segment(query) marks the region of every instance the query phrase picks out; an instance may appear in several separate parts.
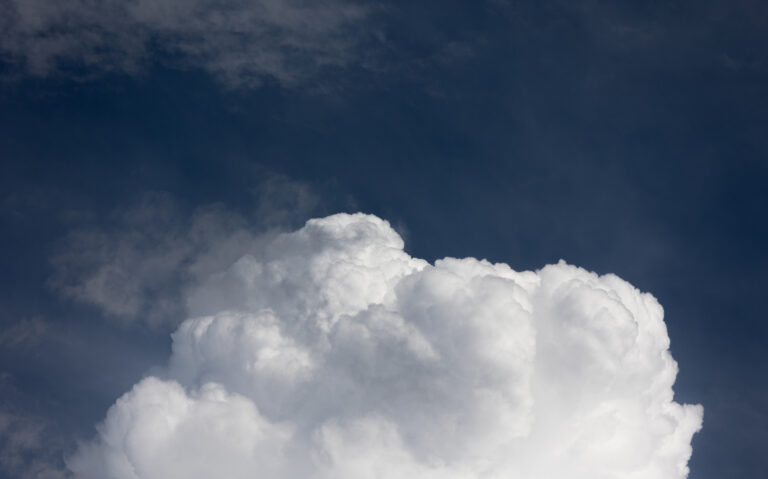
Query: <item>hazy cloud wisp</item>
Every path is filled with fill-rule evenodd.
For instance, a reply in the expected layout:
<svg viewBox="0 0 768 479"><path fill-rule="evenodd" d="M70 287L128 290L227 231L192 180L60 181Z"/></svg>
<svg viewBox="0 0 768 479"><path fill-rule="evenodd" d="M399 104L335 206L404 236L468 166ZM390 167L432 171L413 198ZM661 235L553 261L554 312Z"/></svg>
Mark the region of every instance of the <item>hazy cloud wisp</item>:
<svg viewBox="0 0 768 479"><path fill-rule="evenodd" d="M0 0L0 58L19 65L28 73L39 77L55 73L106 72L137 73L155 61L179 67L204 69L230 86L254 85L270 79L285 85L292 85L302 81L324 66L346 66L354 56L363 23L369 12L365 8L340 0L321 2L262 0L225 0L159 1L77 0L62 2L47 0Z"/></svg>
<svg viewBox="0 0 768 479"><path fill-rule="evenodd" d="M255 188L254 210L246 216L232 212L219 205L209 205L187 212L169 193L147 192L138 201L125 208L116 211L100 224L74 228L59 244L51 260L53 272L48 281L48 286L61 295L96 307L108 318L127 324L143 323L155 327L175 326L188 314L185 308L185 291L230 264L244 254L258 250L273 236L290 225L306 219L318 208L319 201L311 186L278 176L270 176Z"/></svg>

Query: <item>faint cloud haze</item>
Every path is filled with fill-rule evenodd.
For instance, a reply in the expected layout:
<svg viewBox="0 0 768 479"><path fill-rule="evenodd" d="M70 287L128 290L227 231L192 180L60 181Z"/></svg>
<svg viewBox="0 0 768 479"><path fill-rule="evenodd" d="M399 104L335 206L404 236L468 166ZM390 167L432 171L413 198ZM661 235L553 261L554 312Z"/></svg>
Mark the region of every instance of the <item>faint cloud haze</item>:
<svg viewBox="0 0 768 479"><path fill-rule="evenodd" d="M44 417L23 411L18 405L30 402L30 398L16 388L13 377L4 372L0 372L0 477L11 477L21 479L63 479L72 476L65 469L61 459L64 448L61 437Z"/></svg>
<svg viewBox="0 0 768 479"><path fill-rule="evenodd" d="M354 60L358 44L365 32L364 22L370 13L369 9L340 0L321 2L265 0L195 0L180 2L169 0L152 1L78 0L62 2L47 0L0 0L0 54L5 61L18 66L27 73L41 77L57 74L81 76L110 72L135 74L154 63L207 71L227 85L234 87L257 85L268 79L284 85L297 84L327 66L344 67Z"/></svg>
<svg viewBox="0 0 768 479"><path fill-rule="evenodd" d="M248 216L230 211L217 204L200 207L188 212L171 194L149 191L127 207L113 212L108 220L95 226L85 226L73 229L60 243L51 261L54 270L47 284L62 296L97 307L105 316L126 324L141 323L155 327L174 326L187 314L184 297L185 291L233 262L244 254L259 250L268 239L283 229L302 222L320 207L320 200L313 186L278 175L268 175L253 187L253 210Z"/></svg>
<svg viewBox="0 0 768 479"><path fill-rule="evenodd" d="M453 478L592 479L596 478L679 479L687 477L692 435L702 427L702 407L675 403L673 387L678 368L671 355L662 309L655 298L613 275L601 276L562 262L534 271L516 272L508 266L470 258L445 258L432 264L404 253L404 242L386 221L366 214L339 214L309 221L299 230L266 238L217 271L203 268L206 277L182 293L189 316L173 334L172 354L167 372L143 379L111 407L95 438L67 460L69 469L80 479L254 478Z"/></svg>

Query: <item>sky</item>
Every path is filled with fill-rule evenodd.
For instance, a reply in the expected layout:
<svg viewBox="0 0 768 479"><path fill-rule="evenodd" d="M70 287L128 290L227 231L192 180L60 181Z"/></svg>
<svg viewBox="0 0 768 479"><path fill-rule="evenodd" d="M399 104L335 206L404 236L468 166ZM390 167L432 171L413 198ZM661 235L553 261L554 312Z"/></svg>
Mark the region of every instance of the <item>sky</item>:
<svg viewBox="0 0 768 479"><path fill-rule="evenodd" d="M109 437L131 438L119 421L122 413L142 418L142 404L155 395L196 435L208 422L215 402L248 439L255 429L284 440L293 463L270 462L272 444L253 443L263 457L238 463L237 449L222 448L216 461L240 466L229 477L267 465L263 477L358 477L383 456L398 464L394 477L477 477L481 461L487 473L557 475L559 471L517 457L553 457L547 437L577 437L589 417L558 401L553 389L609 409L638 427L615 426L627 443L589 443L617 459L602 465L605 454L579 450L553 466L590 477L590 464L601 464L604 478L623 477L639 463L650 477L685 477L677 465L683 457L693 479L759 477L768 466L768 398L765 308L768 182L768 8L756 1L605 2L521 1L431 2L175 1L0 0L0 383L0 478L172 477L161 461L110 449ZM628 458L610 447L635 449L673 435L650 427L657 407L676 410L675 462L660 453ZM239 370L249 353L271 347L281 353L256 374ZM491 340L511 323L512 353L488 359L477 352L502 347ZM206 443L187 444L171 434L158 448L185 458ZM472 413L449 434L439 428L459 405ZM313 277L327 258L342 259L355 267ZM322 398L313 409L286 401L309 391ZM349 400L334 410L334 380L350 388ZM107 460L112 453L135 462L132 477ZM556 287L564 276L585 286L572 294ZM218 349L240 327L250 341ZM642 358L630 367L612 356L617 351ZM401 413L411 405L427 403L437 412ZM641 403L633 391L664 383ZM558 424L541 424L541 410L563 420ZM488 390L505 398L503 407L484 396ZM317 451L323 450L324 468L312 469ZM698 404L704 409L701 431L695 430ZM677 365L649 360L670 353ZM449 283L465 296L442 295ZM639 326L627 330L625 309ZM421 383L410 396L397 388ZM218 334L204 317L225 326Z"/></svg>

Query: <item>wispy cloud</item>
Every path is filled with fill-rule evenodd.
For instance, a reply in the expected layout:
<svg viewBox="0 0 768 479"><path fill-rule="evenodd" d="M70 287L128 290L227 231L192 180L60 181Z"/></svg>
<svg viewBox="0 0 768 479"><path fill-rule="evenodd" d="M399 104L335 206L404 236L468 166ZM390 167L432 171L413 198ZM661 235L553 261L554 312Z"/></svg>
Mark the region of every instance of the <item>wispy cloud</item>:
<svg viewBox="0 0 768 479"><path fill-rule="evenodd" d="M29 74L41 77L56 74L87 76L107 72L138 73L154 63L207 71L227 85L235 87L258 85L265 81L274 81L284 85L296 85L327 67L343 67L353 62L366 30L364 24L370 13L369 9L340 0L321 2L266 0L193 0L181 2L170 0L125 2L117 0L77 0L62 2L50 0L0 0L0 53L5 60Z"/></svg>
<svg viewBox="0 0 768 479"><path fill-rule="evenodd" d="M86 226L73 230L59 244L58 251L52 258L53 273L48 283L53 290L66 297L95 306L109 317L124 323L139 322L157 327L175 325L185 317L184 292L244 254L254 251L281 229L302 221L319 208L320 200L311 186L279 175L268 175L253 186L253 206L247 217L215 204L199 207L191 211L185 208L170 194L158 192L147 192L137 201L127 207L114 211L108 220L94 226Z"/></svg>
<svg viewBox="0 0 768 479"><path fill-rule="evenodd" d="M11 347L17 347L27 345L35 345L48 332L49 326L45 321L37 317L33 317L19 321L0 331L0 346Z"/></svg>
<svg viewBox="0 0 768 479"><path fill-rule="evenodd" d="M11 477L21 479L63 479L71 476L64 468L63 459L64 449L59 437L45 418L23 410L21 406L30 398L24 396L13 384L13 378L5 372L0 372L0 423L0 477Z"/></svg>

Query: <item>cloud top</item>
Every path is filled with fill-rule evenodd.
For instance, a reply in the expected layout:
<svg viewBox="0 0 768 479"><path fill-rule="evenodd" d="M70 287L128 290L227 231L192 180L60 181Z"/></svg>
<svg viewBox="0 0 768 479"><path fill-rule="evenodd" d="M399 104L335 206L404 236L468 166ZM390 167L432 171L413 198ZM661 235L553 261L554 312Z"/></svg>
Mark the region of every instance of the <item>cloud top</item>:
<svg viewBox="0 0 768 479"><path fill-rule="evenodd" d="M187 295L188 309L194 313L173 333L173 350L167 378L146 377L111 407L95 438L68 461L72 471L82 479L213 478L473 478L675 479L687 477L692 435L701 427L702 407L675 403L672 388L678 368L671 356L661 307L654 298L613 275L600 276L562 262L535 271L517 272L508 266L471 258L439 260L433 265L404 253L402 240L386 222L374 216L341 214L309 221L301 230L276 237L257 253L244 255L227 269L214 274Z"/></svg>

